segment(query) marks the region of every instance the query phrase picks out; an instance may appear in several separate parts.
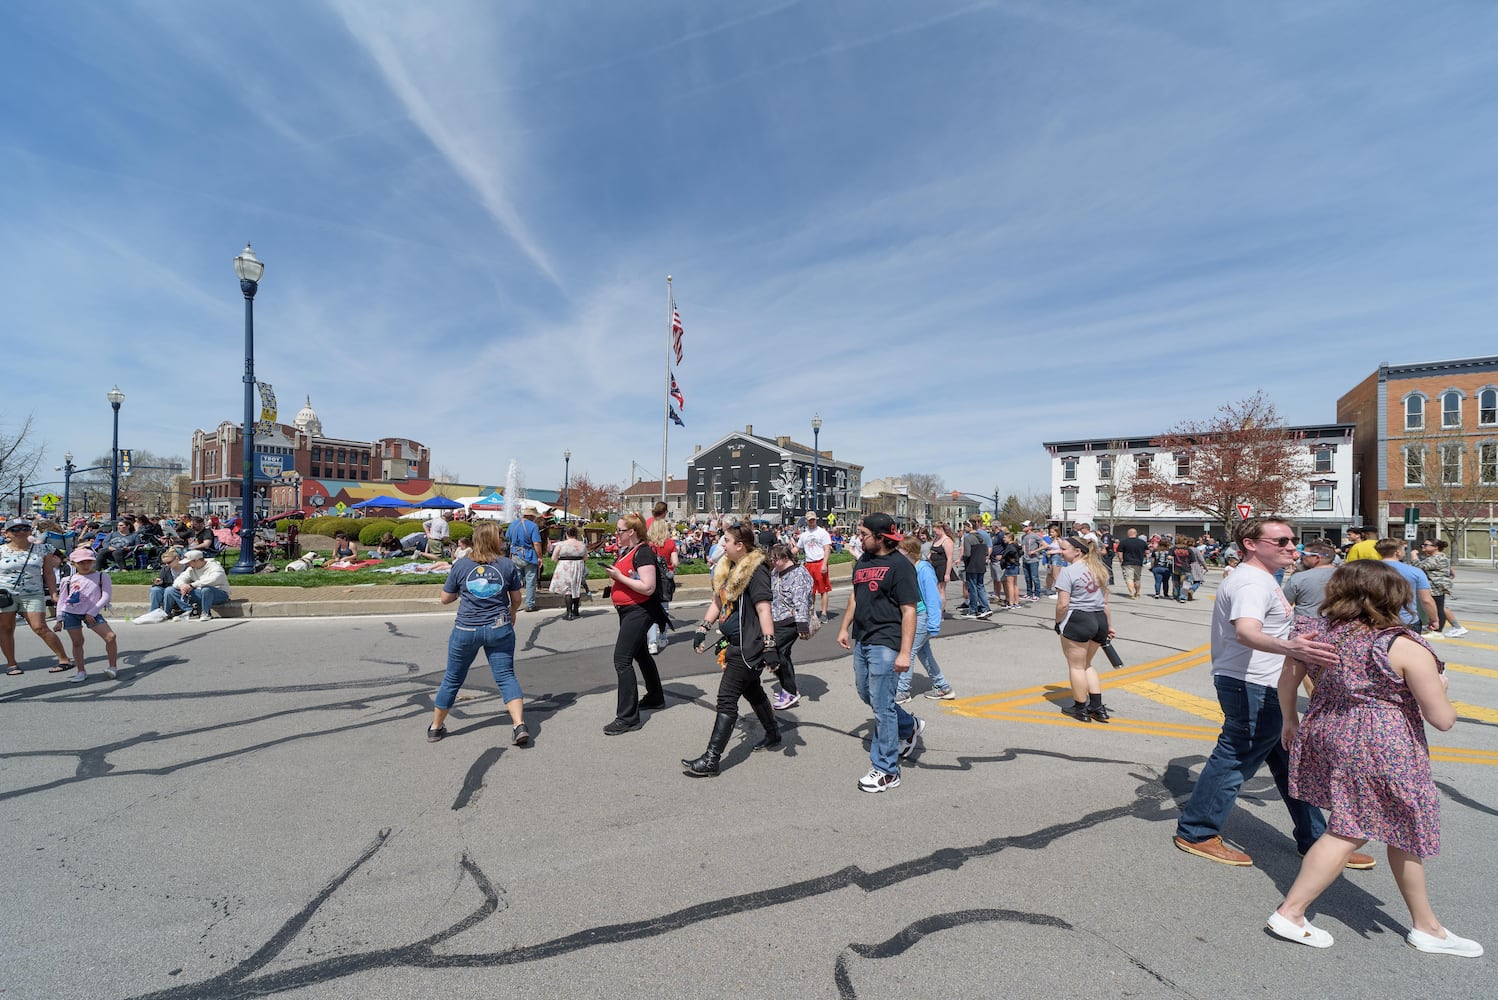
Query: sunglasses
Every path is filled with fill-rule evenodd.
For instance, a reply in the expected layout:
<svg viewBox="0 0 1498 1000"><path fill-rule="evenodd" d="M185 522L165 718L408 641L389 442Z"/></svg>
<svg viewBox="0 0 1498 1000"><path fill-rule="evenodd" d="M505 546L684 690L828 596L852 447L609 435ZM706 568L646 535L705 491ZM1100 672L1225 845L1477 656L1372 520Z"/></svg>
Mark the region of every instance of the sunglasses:
<svg viewBox="0 0 1498 1000"><path fill-rule="evenodd" d="M1294 536L1272 538L1262 537L1248 539L1258 542L1274 545L1282 549L1294 545L1296 540Z"/></svg>

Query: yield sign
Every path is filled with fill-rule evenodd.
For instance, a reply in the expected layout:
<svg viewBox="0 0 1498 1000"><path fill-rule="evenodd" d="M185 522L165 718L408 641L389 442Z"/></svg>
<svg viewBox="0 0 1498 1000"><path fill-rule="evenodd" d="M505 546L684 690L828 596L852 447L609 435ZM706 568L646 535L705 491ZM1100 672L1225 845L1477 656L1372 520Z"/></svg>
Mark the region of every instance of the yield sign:
<svg viewBox="0 0 1498 1000"><path fill-rule="evenodd" d="M1248 519L1252 512L1252 508L1250 504L1244 503L1237 504L1237 509L1241 519Z"/></svg>

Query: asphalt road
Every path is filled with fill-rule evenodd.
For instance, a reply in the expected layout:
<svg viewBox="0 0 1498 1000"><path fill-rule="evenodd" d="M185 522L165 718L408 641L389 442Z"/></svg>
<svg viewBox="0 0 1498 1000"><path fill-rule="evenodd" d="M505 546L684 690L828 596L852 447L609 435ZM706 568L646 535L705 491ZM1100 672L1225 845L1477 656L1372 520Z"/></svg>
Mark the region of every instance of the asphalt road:
<svg viewBox="0 0 1498 1000"><path fill-rule="evenodd" d="M1217 731L1205 652L1208 591L1196 603L1121 602L1116 615L1126 667L1107 676L1115 723L1084 725L1059 716L1065 673L1047 601L982 623L950 622L935 647L960 700L913 704L930 725L897 790L860 794L869 721L831 627L797 651L805 701L787 714L784 752L750 756L758 723L743 721L718 779L688 779L677 762L705 746L718 671L680 642L661 655L670 702L635 733L604 737L613 707L612 614L602 609L573 624L551 611L522 621L519 670L535 745L518 751L488 672L476 667L442 744L424 741L452 614L121 626L122 676L73 686L50 674L34 636L19 639L31 671L0 686L0 813L6 901L0 916L0 994L7 998L566 997L1491 997L1490 962L1420 955L1402 942L1408 919L1386 865L1339 880L1312 912L1338 943L1326 952L1278 941L1262 925L1298 869L1288 818L1266 773L1249 783L1226 833L1258 863L1236 870L1184 855L1170 844L1174 820ZM1492 843L1498 787L1498 576L1470 573L1453 608L1474 630L1444 645L1463 718L1451 733L1430 735L1443 805L1443 855L1428 866L1436 910L1454 930L1498 948Z"/></svg>

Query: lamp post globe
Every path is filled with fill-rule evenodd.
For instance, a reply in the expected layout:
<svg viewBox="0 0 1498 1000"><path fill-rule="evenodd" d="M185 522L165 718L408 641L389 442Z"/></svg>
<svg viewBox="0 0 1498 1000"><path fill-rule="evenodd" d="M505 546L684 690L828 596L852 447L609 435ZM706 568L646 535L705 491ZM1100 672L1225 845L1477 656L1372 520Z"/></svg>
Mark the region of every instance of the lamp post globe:
<svg viewBox="0 0 1498 1000"><path fill-rule="evenodd" d="M818 513L820 509L819 456L819 434L822 423L822 419L815 413L811 423L814 435L812 482L810 512Z"/></svg>
<svg viewBox="0 0 1498 1000"><path fill-rule="evenodd" d="M245 248L234 260L234 269L239 281L245 304L244 333L244 352L242 445L240 551L236 564L228 570L231 575L246 575L255 573L254 550L255 495L254 490L254 449L255 425L253 402L255 387L253 337L253 301L265 266L255 255L249 242Z"/></svg>
<svg viewBox="0 0 1498 1000"><path fill-rule="evenodd" d="M113 423L111 463L110 520L116 522L118 515L119 467L119 449L118 442L119 412L126 395L116 385L105 395L113 410Z"/></svg>

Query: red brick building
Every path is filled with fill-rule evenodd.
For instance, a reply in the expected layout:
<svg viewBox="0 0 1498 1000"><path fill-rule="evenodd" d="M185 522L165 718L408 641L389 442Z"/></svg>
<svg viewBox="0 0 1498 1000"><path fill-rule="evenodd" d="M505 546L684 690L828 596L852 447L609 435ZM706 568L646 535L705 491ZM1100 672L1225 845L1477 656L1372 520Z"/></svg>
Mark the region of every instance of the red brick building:
<svg viewBox="0 0 1498 1000"><path fill-rule="evenodd" d="M1420 510L1420 537L1439 535L1451 542L1457 558L1490 559L1493 554L1494 505L1498 503L1498 356L1396 365L1384 364L1337 400L1337 421L1355 424L1354 461L1358 476L1359 509L1364 523L1376 526L1383 537L1402 537L1407 507Z"/></svg>

